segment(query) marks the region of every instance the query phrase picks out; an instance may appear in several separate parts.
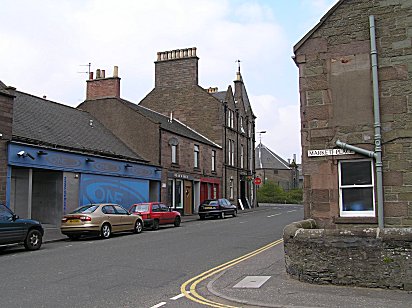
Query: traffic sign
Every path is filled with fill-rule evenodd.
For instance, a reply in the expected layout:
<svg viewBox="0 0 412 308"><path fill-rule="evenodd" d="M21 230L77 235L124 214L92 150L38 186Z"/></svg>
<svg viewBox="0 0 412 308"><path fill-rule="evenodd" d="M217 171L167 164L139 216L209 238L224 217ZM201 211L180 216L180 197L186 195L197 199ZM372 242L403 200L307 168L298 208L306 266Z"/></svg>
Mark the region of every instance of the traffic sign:
<svg viewBox="0 0 412 308"><path fill-rule="evenodd" d="M261 178L257 177L254 179L254 183L257 185L260 185L262 182Z"/></svg>

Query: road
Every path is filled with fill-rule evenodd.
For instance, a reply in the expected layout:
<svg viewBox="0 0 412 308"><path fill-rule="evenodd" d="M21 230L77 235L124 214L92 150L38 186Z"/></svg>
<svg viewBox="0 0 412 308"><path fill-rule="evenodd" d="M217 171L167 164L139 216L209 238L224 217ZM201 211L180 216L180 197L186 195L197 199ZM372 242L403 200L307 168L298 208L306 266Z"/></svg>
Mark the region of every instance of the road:
<svg viewBox="0 0 412 308"><path fill-rule="evenodd" d="M7 307L153 307L202 307L181 296L180 286L188 280L210 269L244 255L281 238L283 227L293 221L301 220L303 216L302 206L284 205L261 207L256 211L244 213L235 218L200 220L183 223L180 228L164 227L157 231L145 231L139 235L131 234L117 235L107 240L91 238L74 241L63 241L45 244L40 251L28 252L18 248L0 253L0 307Z"/></svg>

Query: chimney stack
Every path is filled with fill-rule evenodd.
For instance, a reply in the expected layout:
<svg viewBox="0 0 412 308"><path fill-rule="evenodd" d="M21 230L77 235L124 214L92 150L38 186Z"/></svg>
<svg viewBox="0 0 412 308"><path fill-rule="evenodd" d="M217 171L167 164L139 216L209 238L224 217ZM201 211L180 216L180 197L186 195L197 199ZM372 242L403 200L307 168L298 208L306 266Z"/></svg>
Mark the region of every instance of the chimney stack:
<svg viewBox="0 0 412 308"><path fill-rule="evenodd" d="M90 72L89 79L87 81L86 100L90 100L106 98L120 98L120 79L118 76L118 68L119 67L115 66L113 72L113 77L105 78L105 70L96 69L96 79L93 79L93 72Z"/></svg>
<svg viewBox="0 0 412 308"><path fill-rule="evenodd" d="M155 63L155 88L177 88L198 85L198 61L199 59L196 54L197 48L193 47L194 48L178 49L170 51L158 52L157 55L157 60Z"/></svg>

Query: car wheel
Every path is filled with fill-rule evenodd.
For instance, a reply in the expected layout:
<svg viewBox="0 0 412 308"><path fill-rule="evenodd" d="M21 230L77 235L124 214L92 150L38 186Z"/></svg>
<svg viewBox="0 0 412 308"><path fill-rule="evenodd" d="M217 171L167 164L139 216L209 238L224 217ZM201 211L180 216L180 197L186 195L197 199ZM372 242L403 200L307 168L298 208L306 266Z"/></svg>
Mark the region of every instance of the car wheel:
<svg viewBox="0 0 412 308"><path fill-rule="evenodd" d="M158 230L159 228L159 221L157 220L155 220L153 221L152 230Z"/></svg>
<svg viewBox="0 0 412 308"><path fill-rule="evenodd" d="M143 224L141 220L138 220L135 222L134 233L138 234L142 232L143 228Z"/></svg>
<svg viewBox="0 0 412 308"><path fill-rule="evenodd" d="M78 240L80 237L80 235L76 234L75 234L68 235L69 239L72 240Z"/></svg>
<svg viewBox="0 0 412 308"><path fill-rule="evenodd" d="M222 211L220 215L221 220L222 219L225 219L225 212Z"/></svg>
<svg viewBox="0 0 412 308"><path fill-rule="evenodd" d="M236 217L237 215L237 210L234 210L233 213L233 217Z"/></svg>
<svg viewBox="0 0 412 308"><path fill-rule="evenodd" d="M179 227L181 222L181 218L178 216L176 216L174 221L174 225L175 227Z"/></svg>
<svg viewBox="0 0 412 308"><path fill-rule="evenodd" d="M42 235L40 231L35 229L33 229L29 231L26 238L24 242L24 245L27 250L36 250L40 248L42 244Z"/></svg>
<svg viewBox="0 0 412 308"><path fill-rule="evenodd" d="M111 228L109 224L107 223L105 223L101 228L101 232L100 234L103 239L108 239L110 237L111 233Z"/></svg>
<svg viewBox="0 0 412 308"><path fill-rule="evenodd" d="M199 214L200 220L204 220L205 219L205 215L201 214L200 216Z"/></svg>

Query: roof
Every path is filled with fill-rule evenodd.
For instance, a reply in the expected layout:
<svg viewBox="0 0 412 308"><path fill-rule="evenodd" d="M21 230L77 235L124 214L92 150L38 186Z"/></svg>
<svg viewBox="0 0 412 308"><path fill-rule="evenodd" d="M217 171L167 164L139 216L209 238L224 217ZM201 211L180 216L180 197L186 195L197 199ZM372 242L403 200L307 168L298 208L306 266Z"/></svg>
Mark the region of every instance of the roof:
<svg viewBox="0 0 412 308"><path fill-rule="evenodd" d="M75 151L86 152L94 154L126 159L146 161L130 149L107 129L95 118L87 112L18 91L15 92L16 97L14 101L13 120L12 132L14 141L19 141L34 144Z"/></svg>
<svg viewBox="0 0 412 308"><path fill-rule="evenodd" d="M220 101L223 102L226 100L227 91L218 91L220 92L211 93L212 97L213 96Z"/></svg>
<svg viewBox="0 0 412 308"><path fill-rule="evenodd" d="M170 118L162 114L142 106L133 103L123 99L118 99L127 106L136 111L147 117L153 121L159 123L161 128L168 131L178 135L183 136L196 141L216 147L221 148L221 146L215 143L206 137L202 135L193 129L176 119L170 120Z"/></svg>
<svg viewBox="0 0 412 308"><path fill-rule="evenodd" d="M339 6L346 0L340 0L320 19L319 23L314 26L298 43L296 43L293 49L293 50L296 55L297 50L305 43L320 26L328 19L330 15L334 13Z"/></svg>
<svg viewBox="0 0 412 308"><path fill-rule="evenodd" d="M255 152L255 168L258 169L268 169L285 170L290 170L289 163L287 162L268 148L261 143L256 147Z"/></svg>
<svg viewBox="0 0 412 308"><path fill-rule="evenodd" d="M9 87L7 87L4 83L0 81L0 94L12 97L14 97L14 93L11 92L14 92L15 88Z"/></svg>

